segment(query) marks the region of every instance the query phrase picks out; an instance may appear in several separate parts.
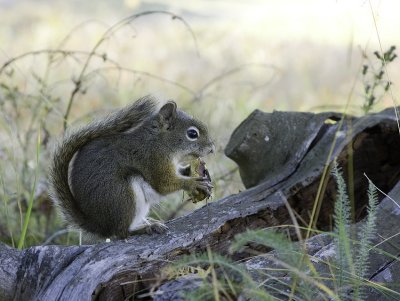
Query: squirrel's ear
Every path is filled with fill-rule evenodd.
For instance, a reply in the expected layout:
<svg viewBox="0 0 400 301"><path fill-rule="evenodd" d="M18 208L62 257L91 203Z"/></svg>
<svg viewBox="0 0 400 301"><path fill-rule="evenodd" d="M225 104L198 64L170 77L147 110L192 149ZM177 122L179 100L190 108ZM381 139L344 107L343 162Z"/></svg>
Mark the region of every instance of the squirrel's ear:
<svg viewBox="0 0 400 301"><path fill-rule="evenodd" d="M176 103L173 101L168 101L166 104L161 107L158 114L159 116L159 122L160 122L165 126L168 128L172 122L173 122L176 117L176 113L177 107Z"/></svg>

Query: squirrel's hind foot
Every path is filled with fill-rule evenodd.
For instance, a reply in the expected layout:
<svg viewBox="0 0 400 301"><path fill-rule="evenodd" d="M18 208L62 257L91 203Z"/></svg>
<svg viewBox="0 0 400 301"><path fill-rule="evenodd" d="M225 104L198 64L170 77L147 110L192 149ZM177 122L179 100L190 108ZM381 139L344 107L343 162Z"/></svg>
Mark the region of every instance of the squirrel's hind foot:
<svg viewBox="0 0 400 301"><path fill-rule="evenodd" d="M148 235L157 234L162 234L167 232L169 228L165 224L160 221L151 218L147 218L145 222L147 222L141 226L141 227L134 230L129 231L129 235L148 234Z"/></svg>

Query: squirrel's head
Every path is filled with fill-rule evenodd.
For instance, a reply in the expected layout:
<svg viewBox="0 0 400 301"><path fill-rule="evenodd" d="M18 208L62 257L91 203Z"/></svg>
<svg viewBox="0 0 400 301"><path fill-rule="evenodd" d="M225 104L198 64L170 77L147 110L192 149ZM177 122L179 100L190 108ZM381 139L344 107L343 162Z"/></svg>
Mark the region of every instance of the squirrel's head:
<svg viewBox="0 0 400 301"><path fill-rule="evenodd" d="M177 109L176 103L172 101L168 101L153 117L151 123L152 130L157 131L157 140L164 146L170 147L171 154L178 160L183 163L183 162L202 157L214 152L215 148L214 144L209 134L205 124L182 111Z"/></svg>

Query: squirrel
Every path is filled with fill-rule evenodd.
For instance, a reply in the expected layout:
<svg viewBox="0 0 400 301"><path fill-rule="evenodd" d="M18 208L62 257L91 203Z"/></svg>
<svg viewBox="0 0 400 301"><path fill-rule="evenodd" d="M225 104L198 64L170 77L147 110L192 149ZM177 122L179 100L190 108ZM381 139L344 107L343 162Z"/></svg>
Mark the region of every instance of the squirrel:
<svg viewBox="0 0 400 301"><path fill-rule="evenodd" d="M192 193L198 191L209 195L212 188L211 183L207 177L185 175L181 172L192 160L200 158L214 152L215 147L205 124L179 109L174 101L169 101L157 111L157 102L153 97L145 96L127 107L119 110L102 120L90 123L79 129L67 134L54 153L50 173L50 180L54 202L60 209L62 215L67 222L98 238L126 238L140 229L146 228L146 232L164 232L168 228L160 222L148 220L147 216L151 205L157 203L162 196L182 189Z"/></svg>

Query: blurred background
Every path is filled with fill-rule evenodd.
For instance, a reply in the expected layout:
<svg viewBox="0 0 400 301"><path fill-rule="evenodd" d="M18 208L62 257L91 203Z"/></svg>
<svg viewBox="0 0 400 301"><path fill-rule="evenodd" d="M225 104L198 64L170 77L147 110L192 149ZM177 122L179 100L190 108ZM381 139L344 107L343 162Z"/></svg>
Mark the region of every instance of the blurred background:
<svg viewBox="0 0 400 301"><path fill-rule="evenodd" d="M331 0L269 0L197 0L185 1L129 0L71 1L47 0L0 0L0 239L13 245L18 240L30 201L32 205L26 244L63 243L74 242L74 238L59 232L64 228L54 211L48 196L47 171L50 156L58 137L62 136L65 126L74 127L147 94L153 94L161 100L175 99L179 106L207 123L217 143L217 154L206 161L215 185L214 200L243 189L234 164L223 155L223 150L234 128L256 108L269 112L279 110L319 112L328 110L343 111L349 102L348 112L357 115L365 113L366 87L374 82L372 70L382 71L382 63L374 52L382 53L400 42L398 13L400 6L399 1ZM399 60L393 60L380 80L382 88L390 80L392 89L379 91L371 111L378 111L395 103L399 92ZM153 213L164 220L205 204L181 204L186 197L181 193L171 197ZM370 67L363 75L364 64ZM72 109L67 113L69 103Z"/></svg>

